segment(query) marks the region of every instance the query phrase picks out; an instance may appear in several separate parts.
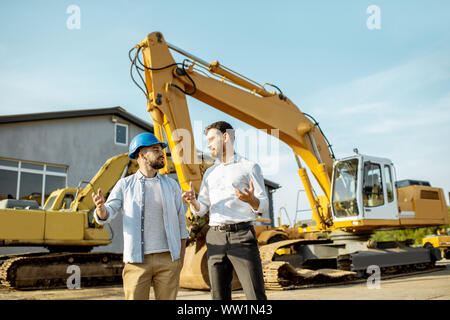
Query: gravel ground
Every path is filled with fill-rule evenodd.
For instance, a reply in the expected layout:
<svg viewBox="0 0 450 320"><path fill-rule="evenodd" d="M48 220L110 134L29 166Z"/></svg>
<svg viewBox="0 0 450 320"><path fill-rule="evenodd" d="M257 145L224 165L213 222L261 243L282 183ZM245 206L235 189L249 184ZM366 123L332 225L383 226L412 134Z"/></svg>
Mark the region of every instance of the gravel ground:
<svg viewBox="0 0 450 320"><path fill-rule="evenodd" d="M266 291L269 300L417 300L450 300L450 260L442 260L438 264L446 267L440 270L426 273L405 276L381 280L379 289L369 288L365 282L313 288L279 291ZM22 291L9 289L0 287L0 300L121 300L125 298L121 286L111 286L108 287L82 288L78 290L61 289L49 290ZM200 291L181 289L178 295L179 300L211 300L209 291ZM241 289L233 292L233 299L239 300L246 298ZM153 291L150 299L154 299Z"/></svg>

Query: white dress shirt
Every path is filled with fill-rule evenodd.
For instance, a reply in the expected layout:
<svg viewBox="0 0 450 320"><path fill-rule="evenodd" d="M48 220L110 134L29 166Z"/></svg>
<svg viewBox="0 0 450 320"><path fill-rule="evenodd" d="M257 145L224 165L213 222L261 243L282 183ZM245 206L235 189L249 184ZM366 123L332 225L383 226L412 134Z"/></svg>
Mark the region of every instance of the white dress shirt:
<svg viewBox="0 0 450 320"><path fill-rule="evenodd" d="M195 210L191 204L190 209L194 215L203 216L209 211L209 226L216 226L251 221L255 220L257 213L264 213L268 207L268 199L265 190L265 185L260 166L236 154L226 163L218 161L212 166L207 169L204 175L198 198L200 205L199 211ZM235 193L235 189L243 190L245 187L248 191L250 187L250 181L252 181L254 186L254 196L259 199L259 206L256 211L247 203L238 199Z"/></svg>

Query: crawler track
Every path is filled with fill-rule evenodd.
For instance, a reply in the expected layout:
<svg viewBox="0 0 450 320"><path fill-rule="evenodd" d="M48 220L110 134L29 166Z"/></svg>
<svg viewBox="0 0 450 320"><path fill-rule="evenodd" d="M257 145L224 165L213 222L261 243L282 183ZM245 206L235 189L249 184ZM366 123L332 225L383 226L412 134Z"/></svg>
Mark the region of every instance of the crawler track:
<svg viewBox="0 0 450 320"><path fill-rule="evenodd" d="M69 266L74 265L79 267L80 273L81 286L86 287L110 284L118 284L122 283L121 273L123 269L122 254L104 252L88 253L34 253L5 256L0 256L0 284L7 287L24 290L35 289L67 288L72 272L68 271Z"/></svg>
<svg viewBox="0 0 450 320"><path fill-rule="evenodd" d="M263 272L266 290L283 290L313 287L346 283L365 281L370 274L366 272L368 265L378 265L381 278L385 278L396 277L409 274L421 273L434 271L439 269L435 265L436 258L435 253L426 249L418 248L399 248L388 250L371 250L336 257L337 261L338 269L331 269L327 268L315 270L303 269L296 269L287 261L272 261L276 250L280 248L298 244L310 244L311 241L299 239L301 240L286 240L259 247L263 268Z"/></svg>

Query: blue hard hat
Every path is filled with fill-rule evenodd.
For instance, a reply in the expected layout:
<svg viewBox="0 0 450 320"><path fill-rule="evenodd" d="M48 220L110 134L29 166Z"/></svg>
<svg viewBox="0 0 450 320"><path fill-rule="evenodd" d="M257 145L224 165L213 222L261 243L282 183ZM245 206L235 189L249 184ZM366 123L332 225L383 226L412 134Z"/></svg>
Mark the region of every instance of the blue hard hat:
<svg viewBox="0 0 450 320"><path fill-rule="evenodd" d="M159 141L154 134L146 132L147 133L142 133L134 137L131 142L129 146L129 155L128 155L130 159L136 159L135 154L137 150L141 147L152 146L150 145L160 144L163 149L167 147L167 144Z"/></svg>

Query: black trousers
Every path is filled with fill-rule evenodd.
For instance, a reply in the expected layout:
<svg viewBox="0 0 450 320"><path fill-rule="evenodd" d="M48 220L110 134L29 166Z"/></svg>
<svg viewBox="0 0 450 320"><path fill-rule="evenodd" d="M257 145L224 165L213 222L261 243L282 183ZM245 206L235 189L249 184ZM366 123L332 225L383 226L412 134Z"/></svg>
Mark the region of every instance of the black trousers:
<svg viewBox="0 0 450 320"><path fill-rule="evenodd" d="M261 260L254 229L251 225L247 228L242 230L225 232L216 230L209 228L206 238L207 249L208 269L211 286L212 300L231 300L231 285L234 268L248 300L266 300Z"/></svg>

